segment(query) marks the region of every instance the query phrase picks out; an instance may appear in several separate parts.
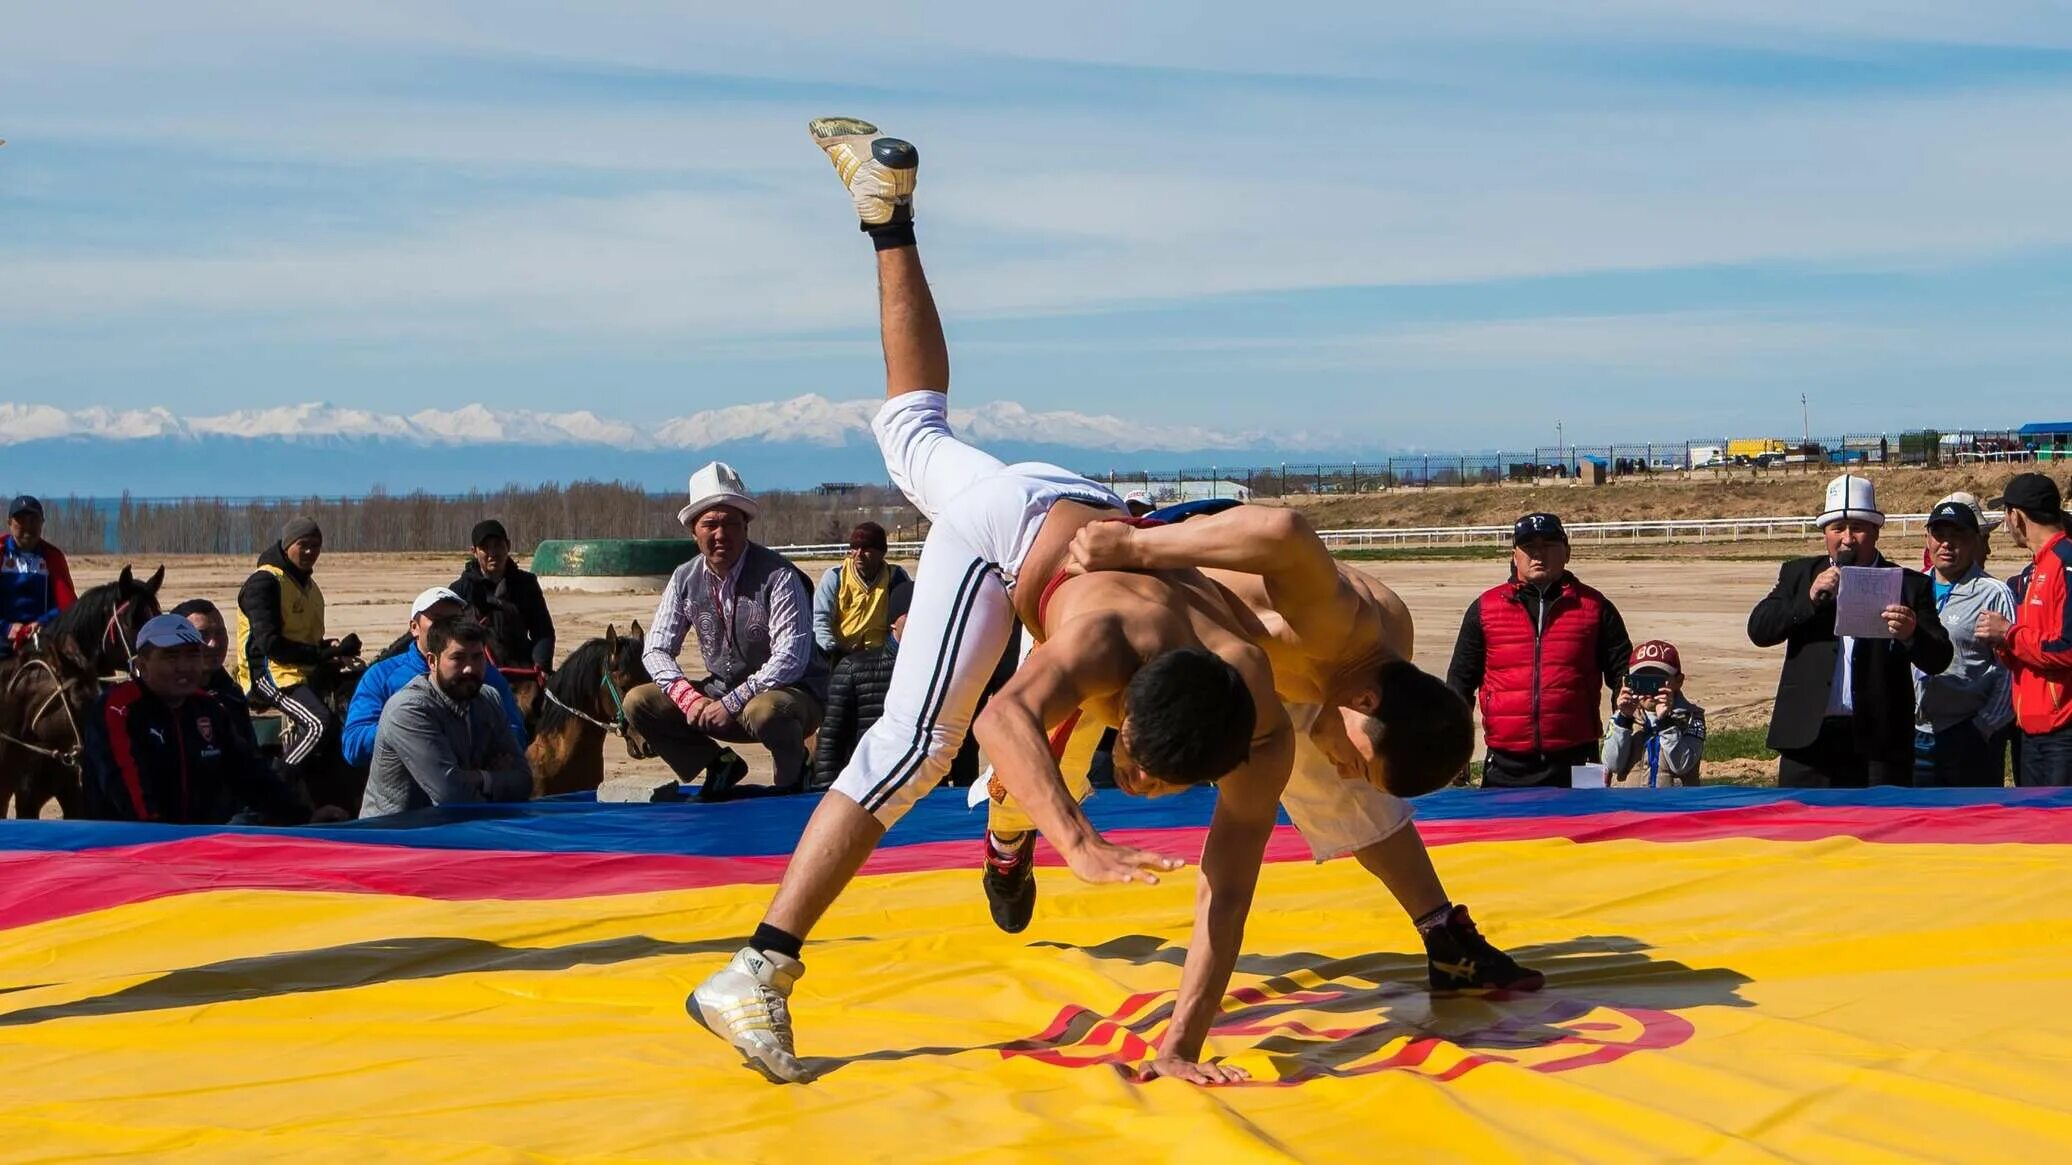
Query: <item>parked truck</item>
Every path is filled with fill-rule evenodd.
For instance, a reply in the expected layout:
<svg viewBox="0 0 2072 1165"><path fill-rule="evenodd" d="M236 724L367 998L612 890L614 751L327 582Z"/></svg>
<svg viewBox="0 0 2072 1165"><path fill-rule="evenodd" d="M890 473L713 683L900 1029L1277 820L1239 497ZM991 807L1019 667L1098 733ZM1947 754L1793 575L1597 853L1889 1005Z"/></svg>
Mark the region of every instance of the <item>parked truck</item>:
<svg viewBox="0 0 2072 1165"><path fill-rule="evenodd" d="M1765 466L1783 461L1790 451L1787 442L1779 438L1742 438L1729 440L1726 452L1727 461L1739 465L1758 465Z"/></svg>

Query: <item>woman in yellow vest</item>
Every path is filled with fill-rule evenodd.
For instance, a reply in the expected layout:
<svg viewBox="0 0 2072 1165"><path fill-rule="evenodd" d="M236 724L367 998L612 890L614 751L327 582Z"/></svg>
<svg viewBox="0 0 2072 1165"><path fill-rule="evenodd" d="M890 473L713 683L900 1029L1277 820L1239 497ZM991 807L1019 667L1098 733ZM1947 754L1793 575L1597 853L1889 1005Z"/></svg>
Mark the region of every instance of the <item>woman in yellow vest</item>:
<svg viewBox="0 0 2072 1165"><path fill-rule="evenodd" d="M312 671L335 650L325 639L324 597L311 574L324 546L322 533L313 519L300 516L283 525L279 541L261 553L255 570L238 593L237 646L234 659L236 680L249 692L255 707L275 706L294 723L293 738L284 757L290 777L307 783L322 746L337 739L337 718L309 683Z"/></svg>
<svg viewBox="0 0 2072 1165"><path fill-rule="evenodd" d="M850 552L843 562L825 572L815 592L813 615L815 642L832 661L854 652L882 647L886 642L895 612L892 595L913 584L904 568L886 563L888 544L886 532L877 522L858 523L849 536Z"/></svg>

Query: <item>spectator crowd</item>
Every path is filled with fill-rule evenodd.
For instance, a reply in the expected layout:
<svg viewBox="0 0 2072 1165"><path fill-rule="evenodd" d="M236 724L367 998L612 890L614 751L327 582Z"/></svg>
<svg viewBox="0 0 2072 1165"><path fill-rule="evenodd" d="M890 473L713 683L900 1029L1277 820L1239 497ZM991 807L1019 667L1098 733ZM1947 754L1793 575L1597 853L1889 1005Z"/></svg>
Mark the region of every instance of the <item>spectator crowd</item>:
<svg viewBox="0 0 2072 1165"><path fill-rule="evenodd" d="M135 626L127 676L104 687L81 726L82 810L91 817L189 823L307 820L534 797L524 690L538 691L556 670L556 628L537 578L516 563L502 522L481 520L458 578L417 595L398 639L366 666L356 637L330 638L319 574L325 538L314 520L288 521L238 591L233 622L208 599L190 598ZM2011 765L2017 785L2072 785L2072 556L2062 493L2047 475L2021 473L1990 501L1955 493L1932 507L1914 570L1914 549L1882 545L1886 522L1870 479L1846 474L1829 483L1819 517L1822 552L1786 561L1746 621L1751 644L1784 648L1766 736L1782 787L1999 786ZM698 552L670 577L640 648L649 681L624 692L622 722L633 752L657 757L703 800L809 791L830 785L882 707L914 583L875 522L854 527L843 559L815 580L752 536L759 503L730 465L714 461L693 474L679 516ZM1570 538L1559 515L1535 511L1514 523L1506 578L1473 597L1460 621L1446 683L1482 715L1482 787L1675 786L1699 783L1707 736L1707 713L1687 688L1686 655L1666 636L1635 642L1615 601L1571 572ZM41 502L14 497L0 551L0 668L33 651L78 596L64 552L44 538ZM1996 533L2025 555L2021 571L2002 581L1985 570ZM743 788L745 747L767 750L776 777L772 788ZM698 666L686 671L685 642L695 634ZM977 771L976 755L959 761L965 784ZM1011 644L996 685L1021 653Z"/></svg>

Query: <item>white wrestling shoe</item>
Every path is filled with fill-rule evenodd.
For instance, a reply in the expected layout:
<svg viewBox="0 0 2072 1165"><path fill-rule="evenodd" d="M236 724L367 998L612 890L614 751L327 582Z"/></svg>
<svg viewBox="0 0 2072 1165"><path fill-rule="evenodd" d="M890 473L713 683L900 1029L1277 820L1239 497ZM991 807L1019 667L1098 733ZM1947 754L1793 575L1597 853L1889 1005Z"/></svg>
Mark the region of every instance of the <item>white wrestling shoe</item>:
<svg viewBox="0 0 2072 1165"><path fill-rule="evenodd" d="M854 118L820 118L812 121L809 128L817 144L826 152L852 196L862 224L867 228L912 220L912 198L918 176L918 153L914 146L902 139L880 136L876 125Z"/></svg>
<svg viewBox="0 0 2072 1165"><path fill-rule="evenodd" d="M726 1040L743 1056L747 1064L775 1083L806 1083L813 1075L796 1057L787 999L797 979L804 975L802 962L782 955L743 947L726 966L701 983L686 1000L686 1011L703 1027Z"/></svg>

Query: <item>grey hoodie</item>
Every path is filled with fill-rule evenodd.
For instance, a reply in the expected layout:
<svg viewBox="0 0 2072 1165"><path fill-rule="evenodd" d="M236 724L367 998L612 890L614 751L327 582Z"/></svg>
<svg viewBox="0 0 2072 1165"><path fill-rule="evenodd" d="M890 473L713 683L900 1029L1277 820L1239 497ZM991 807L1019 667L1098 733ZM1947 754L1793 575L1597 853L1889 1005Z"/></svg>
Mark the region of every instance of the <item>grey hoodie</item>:
<svg viewBox="0 0 2072 1165"><path fill-rule="evenodd" d="M1988 737L2013 719L2009 676L1992 649L1976 641L1973 634L1978 615L1987 610L1997 611L2012 622L2016 607L2009 588L1976 566L1956 583L1940 607L1940 616L1955 651L1951 665L1940 675L1927 676L1915 669L1917 729L1924 731L1942 731L1970 719ZM1941 577L1931 574L1931 581L1939 583Z"/></svg>
<svg viewBox="0 0 2072 1165"><path fill-rule="evenodd" d="M451 699L434 684L432 675L419 675L390 697L383 707L377 731L371 768L360 817L375 817L433 805L528 800L532 792L532 776L522 749L517 745L498 695L486 685L465 705Z"/></svg>

